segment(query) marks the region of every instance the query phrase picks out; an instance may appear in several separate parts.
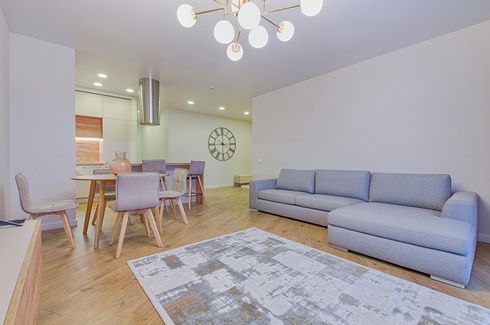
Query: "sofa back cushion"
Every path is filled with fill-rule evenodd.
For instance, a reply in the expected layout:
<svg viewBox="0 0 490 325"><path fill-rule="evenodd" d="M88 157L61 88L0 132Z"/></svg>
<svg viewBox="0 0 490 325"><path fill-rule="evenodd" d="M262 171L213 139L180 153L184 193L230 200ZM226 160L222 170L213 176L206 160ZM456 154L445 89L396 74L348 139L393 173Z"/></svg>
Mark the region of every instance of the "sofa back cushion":
<svg viewBox="0 0 490 325"><path fill-rule="evenodd" d="M445 203L451 195L451 179L449 175L443 174L401 174L379 173L373 173L371 177L369 200L375 202L394 204L416 207L441 211Z"/></svg>
<svg viewBox="0 0 490 325"><path fill-rule="evenodd" d="M323 194L347 197L359 199L366 201L368 201L369 193L369 187L371 174L367 171L355 171L333 170L316 170L316 177L315 194Z"/></svg>
<svg viewBox="0 0 490 325"><path fill-rule="evenodd" d="M315 179L315 170L301 170L285 169L281 169L281 170L277 179L276 189L281 189L314 193Z"/></svg>

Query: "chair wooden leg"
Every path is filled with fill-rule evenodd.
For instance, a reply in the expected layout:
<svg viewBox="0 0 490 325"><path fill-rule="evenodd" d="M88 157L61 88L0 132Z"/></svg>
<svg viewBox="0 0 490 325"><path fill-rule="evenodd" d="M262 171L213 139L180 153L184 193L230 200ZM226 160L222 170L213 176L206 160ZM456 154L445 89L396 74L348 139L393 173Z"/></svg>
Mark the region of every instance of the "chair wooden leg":
<svg viewBox="0 0 490 325"><path fill-rule="evenodd" d="M65 211L63 211L59 213L59 215L63 224L66 235L71 247L74 249L76 247L71 229L68 218Z"/></svg>
<svg viewBox="0 0 490 325"><path fill-rule="evenodd" d="M188 224L188 221L186 216L185 211L180 198L177 199L177 204L181 213L183 220L185 224Z"/></svg>
<svg viewBox="0 0 490 325"><path fill-rule="evenodd" d="M109 243L109 245L113 245L113 243L114 241L121 224L123 216L123 213L118 213L113 230L112 231L111 237Z"/></svg>
<svg viewBox="0 0 490 325"><path fill-rule="evenodd" d="M156 220L155 219L154 213L153 209L148 209L147 213L145 214L146 216L146 223L148 227L148 231L149 233L148 237L151 237L153 234L153 228L151 226L150 219Z"/></svg>
<svg viewBox="0 0 490 325"><path fill-rule="evenodd" d="M156 208L152 209L152 212L155 218L156 219L160 214L159 209L160 211L159 207L154 207Z"/></svg>
<svg viewBox="0 0 490 325"><path fill-rule="evenodd" d="M96 186L96 182L92 181L91 180L90 185L87 206L85 214L85 218L83 228L83 235L87 235L88 231L88 226L89 226L92 208L95 195Z"/></svg>
<svg viewBox="0 0 490 325"><path fill-rule="evenodd" d="M151 236L149 226L147 221L146 214L142 213L141 216L143 225L144 225L146 234L149 238Z"/></svg>
<svg viewBox="0 0 490 325"><path fill-rule="evenodd" d="M97 202L97 206L92 220L92 225L95 226L96 224L97 217L98 215L99 205Z"/></svg>
<svg viewBox="0 0 490 325"><path fill-rule="evenodd" d="M204 188L203 184L201 180L201 178L198 174L197 179L198 181L202 192L201 193L203 202L205 207L207 207L207 205L204 193Z"/></svg>
<svg viewBox="0 0 490 325"><path fill-rule="evenodd" d="M189 177L188 192L188 207L189 211L191 211L192 195L192 177Z"/></svg>
<svg viewBox="0 0 490 325"><path fill-rule="evenodd" d="M161 203L160 210L158 215L156 215L156 221L159 232L160 233L162 233L162 229L163 215L164 206L165 204L166 206L164 198L163 200L162 198Z"/></svg>
<svg viewBox="0 0 490 325"><path fill-rule="evenodd" d="M172 199L171 202L172 207L173 211L173 215L175 219L176 217L176 206L175 206L176 204L174 199Z"/></svg>
<svg viewBox="0 0 490 325"><path fill-rule="evenodd" d="M163 242L162 244L161 238L156 225L154 217L153 217L150 209L147 209L146 212L147 218L150 225L154 234L158 247L163 247Z"/></svg>
<svg viewBox="0 0 490 325"><path fill-rule="evenodd" d="M121 227L119 236L118 243L115 255L115 258L119 258L121 256L122 248L124 240L126 230L129 216L129 213L127 212L126 211L123 215Z"/></svg>

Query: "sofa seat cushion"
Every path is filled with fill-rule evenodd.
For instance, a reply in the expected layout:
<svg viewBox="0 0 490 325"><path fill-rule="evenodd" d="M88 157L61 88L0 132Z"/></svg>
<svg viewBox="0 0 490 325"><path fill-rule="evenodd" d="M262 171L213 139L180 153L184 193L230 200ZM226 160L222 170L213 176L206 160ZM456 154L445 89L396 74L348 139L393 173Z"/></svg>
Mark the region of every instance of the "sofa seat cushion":
<svg viewBox="0 0 490 325"><path fill-rule="evenodd" d="M340 227L351 230L384 238L415 245L462 255L468 254L472 244L474 228L468 223L458 220L440 217L440 211L380 203L362 203L338 209L329 213L329 225Z"/></svg>
<svg viewBox="0 0 490 325"><path fill-rule="evenodd" d="M329 211L354 204L365 202L358 199L339 196L330 195L314 194L306 194L304 195L296 196L295 201L296 205L308 208L325 211L329 212Z"/></svg>
<svg viewBox="0 0 490 325"><path fill-rule="evenodd" d="M270 189L266 190L263 190L258 192L257 197L264 200L293 205L295 204L295 198L300 195L304 195L306 193L304 192L295 191L276 189Z"/></svg>

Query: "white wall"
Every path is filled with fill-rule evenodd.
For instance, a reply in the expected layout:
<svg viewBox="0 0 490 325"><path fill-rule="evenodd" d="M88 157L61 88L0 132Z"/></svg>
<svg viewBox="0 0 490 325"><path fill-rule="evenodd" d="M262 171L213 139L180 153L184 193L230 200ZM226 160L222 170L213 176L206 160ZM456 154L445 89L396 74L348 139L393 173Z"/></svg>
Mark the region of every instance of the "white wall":
<svg viewBox="0 0 490 325"><path fill-rule="evenodd" d="M160 159L168 157L168 119L167 108L168 104L166 101L166 92L164 87L160 85L160 125L156 126L142 125L138 125L138 131L139 135L138 140L138 161L145 159Z"/></svg>
<svg viewBox="0 0 490 325"><path fill-rule="evenodd" d="M29 179L33 202L38 202L65 199L75 199L75 183L69 179L75 172L75 51L69 48L12 33L10 33L10 141L11 191L11 216L23 216L20 207L14 177L16 173L21 172ZM59 226L58 218L47 218L43 219L44 229ZM75 213L70 213L71 224L76 224Z"/></svg>
<svg viewBox="0 0 490 325"><path fill-rule="evenodd" d="M178 110L167 110L168 118L168 161L173 162L188 162L192 160L206 160L205 175L205 187L211 188L216 187L229 186L233 185L233 175L251 175L252 150L251 139L251 123L249 122ZM219 161L213 158L209 152L208 147L208 138L211 132L218 127L227 127L234 135L237 142L237 149L233 157L227 161Z"/></svg>
<svg viewBox="0 0 490 325"><path fill-rule="evenodd" d="M168 118L166 110L161 110L160 121L160 125L157 126L141 125L138 126L139 134L139 156L139 160L146 159L160 159L168 156Z"/></svg>
<svg viewBox="0 0 490 325"><path fill-rule="evenodd" d="M9 128L9 32L7 24L0 8L0 219L8 219L9 211L8 207L9 195Z"/></svg>
<svg viewBox="0 0 490 325"><path fill-rule="evenodd" d="M490 21L461 30L303 82L256 97L253 101L253 132L254 178L275 177L281 167L302 168L352 169L390 172L447 173L452 176L453 188L475 191L480 195L479 224L480 240L490 241L490 151L488 147L490 136Z"/></svg>

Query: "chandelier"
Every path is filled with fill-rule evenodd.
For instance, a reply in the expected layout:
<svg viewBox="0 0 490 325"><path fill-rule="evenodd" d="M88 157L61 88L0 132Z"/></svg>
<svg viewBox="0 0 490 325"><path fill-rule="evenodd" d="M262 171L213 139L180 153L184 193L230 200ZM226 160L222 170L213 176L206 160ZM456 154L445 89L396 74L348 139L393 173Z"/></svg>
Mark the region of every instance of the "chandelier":
<svg viewBox="0 0 490 325"><path fill-rule="evenodd" d="M195 8L188 4L183 4L178 7L177 12L177 18L182 26L189 28L195 25L199 15L222 11L223 15L223 19L217 22L214 28L214 36L217 41L222 44L228 44L227 53L228 58L233 61L239 61L243 55L243 47L239 42L243 30L248 30L248 41L253 48L261 48L267 45L269 38L268 30L260 24L263 20L273 27L279 40L285 42L289 41L294 36L294 25L289 21L284 21L277 23L270 18L272 14L292 9L300 8L301 12L307 16L315 16L321 11L323 4L323 0L300 0L298 4L272 9L266 8L266 0L255 1L249 0L210 0L218 6L213 9L202 11L196 11ZM230 18L234 20L235 16L238 23L237 32Z"/></svg>

